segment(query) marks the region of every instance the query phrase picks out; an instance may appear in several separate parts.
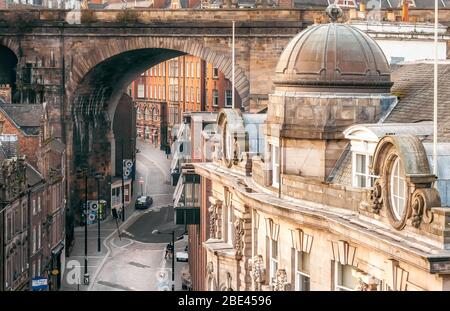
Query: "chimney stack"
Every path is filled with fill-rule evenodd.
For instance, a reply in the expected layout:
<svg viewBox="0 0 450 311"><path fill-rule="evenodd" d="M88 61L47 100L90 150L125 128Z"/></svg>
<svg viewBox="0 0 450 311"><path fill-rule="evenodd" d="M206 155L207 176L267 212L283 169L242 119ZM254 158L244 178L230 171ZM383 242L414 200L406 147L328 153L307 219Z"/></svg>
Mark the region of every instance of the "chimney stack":
<svg viewBox="0 0 450 311"><path fill-rule="evenodd" d="M402 0L402 21L404 22L408 22L409 20L409 1L405 0Z"/></svg>

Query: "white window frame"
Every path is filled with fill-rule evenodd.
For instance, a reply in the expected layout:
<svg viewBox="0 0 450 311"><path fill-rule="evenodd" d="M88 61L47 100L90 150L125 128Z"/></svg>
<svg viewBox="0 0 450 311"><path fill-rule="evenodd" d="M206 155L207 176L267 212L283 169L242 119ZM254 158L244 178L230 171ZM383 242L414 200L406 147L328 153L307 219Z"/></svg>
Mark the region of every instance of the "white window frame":
<svg viewBox="0 0 450 311"><path fill-rule="evenodd" d="M38 212L42 211L41 210L41 199L39 195L38 196Z"/></svg>
<svg viewBox="0 0 450 311"><path fill-rule="evenodd" d="M201 95L200 89L197 85L196 90L197 88L197 97L196 100L197 98L197 103L200 103L200 99Z"/></svg>
<svg viewBox="0 0 450 311"><path fill-rule="evenodd" d="M41 276L41 259L39 256L37 266L37 276Z"/></svg>
<svg viewBox="0 0 450 311"><path fill-rule="evenodd" d="M140 98L145 98L145 85L142 83L138 83L137 97Z"/></svg>
<svg viewBox="0 0 450 311"><path fill-rule="evenodd" d="M374 180L379 177L370 173L370 164L372 160L372 154L354 151L355 152L352 152L352 184L354 188L371 188L373 185L373 180ZM365 167L363 168L366 172L357 172L357 162L358 156L364 157L365 159ZM358 176L363 176L365 179L365 187L362 186L358 184Z"/></svg>
<svg viewBox="0 0 450 311"><path fill-rule="evenodd" d="M201 70L201 66L200 62L197 62L197 78L200 78L201 74L200 76Z"/></svg>
<svg viewBox="0 0 450 311"><path fill-rule="evenodd" d="M231 245L233 244L233 231L234 227L233 218L233 209L232 204L229 204L227 207L227 219L226 217L227 225L227 243Z"/></svg>
<svg viewBox="0 0 450 311"><path fill-rule="evenodd" d="M279 245L278 241L273 240L271 236L269 239L269 270L270 282L271 286L273 284L273 280L276 276L277 271L279 266L279 255L278 257L279 251ZM277 243L277 253L273 254L273 242Z"/></svg>
<svg viewBox="0 0 450 311"><path fill-rule="evenodd" d="M33 227L32 236L33 243L32 248L33 246L32 251L33 254L36 253L36 227Z"/></svg>
<svg viewBox="0 0 450 311"><path fill-rule="evenodd" d="M225 100L224 101L224 106L227 107L232 107L233 103L232 102L233 98L232 97L232 90L225 90L224 93ZM228 98L230 98L230 104L228 104Z"/></svg>
<svg viewBox="0 0 450 311"><path fill-rule="evenodd" d="M36 215L36 199L33 199L32 204L32 211L33 215Z"/></svg>
<svg viewBox="0 0 450 311"><path fill-rule="evenodd" d="M280 156L280 151L281 153L280 147L276 144L270 144L271 148L270 147L271 152L272 180L272 186L277 187L279 186L280 182L280 162L279 164ZM278 150L278 156L276 156L276 150Z"/></svg>
<svg viewBox="0 0 450 311"><path fill-rule="evenodd" d="M393 162L391 171L390 176L390 196L392 208L393 213L397 220L401 220L405 211L406 200L407 186L405 179L405 177L401 175L400 168L402 165L402 161L397 155ZM396 193L394 187L395 183L397 186L397 190L401 189L400 188L400 183L404 184L403 185L403 193ZM400 206L400 202L403 201L401 208Z"/></svg>
<svg viewBox="0 0 450 311"><path fill-rule="evenodd" d="M310 274L304 272L303 261L303 255L305 254L310 257L309 253L306 253L301 251L295 250L294 268L295 272L295 291L306 291L303 287L304 282L304 278L308 278L310 283ZM303 269L299 270L299 266L303 267L301 268ZM309 287L308 292L310 289Z"/></svg>
<svg viewBox="0 0 450 311"><path fill-rule="evenodd" d="M38 228L37 233L37 249L38 251L41 247L41 236L42 232L41 228L41 224L39 223L37 227Z"/></svg>
<svg viewBox="0 0 450 311"><path fill-rule="evenodd" d="M217 67L213 67L213 72L212 76L213 74L213 79L218 79L219 77L219 69Z"/></svg>
<svg viewBox="0 0 450 311"><path fill-rule="evenodd" d="M218 91L217 89L213 89L212 93L213 103L212 102L213 106L214 107L218 107L219 105L219 96Z"/></svg>
<svg viewBox="0 0 450 311"><path fill-rule="evenodd" d="M343 281L343 272L344 266L349 266L352 268L350 269L355 269L353 266L349 265L342 265L340 262L336 261L335 260L334 275L334 290L337 291L355 291L355 289L352 289L342 285Z"/></svg>

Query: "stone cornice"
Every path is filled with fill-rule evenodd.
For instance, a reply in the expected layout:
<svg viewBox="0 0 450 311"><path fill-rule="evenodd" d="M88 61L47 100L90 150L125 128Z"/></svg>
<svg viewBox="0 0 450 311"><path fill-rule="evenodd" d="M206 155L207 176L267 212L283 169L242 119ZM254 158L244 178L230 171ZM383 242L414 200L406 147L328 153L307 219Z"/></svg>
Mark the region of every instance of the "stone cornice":
<svg viewBox="0 0 450 311"><path fill-rule="evenodd" d="M298 224L309 227L330 232L359 245L382 252L391 258L405 262L420 269L434 273L446 274L450 272L450 251L438 248L420 241L416 241L396 231L395 234L389 233L389 229L360 219L357 213L348 210L336 208L329 208L312 203L301 205L293 203L287 198L279 199L274 191L271 195L269 190L261 192L251 179L213 163L195 163L195 169L197 174L228 186L238 197L257 210L281 218L294 226ZM241 185L239 185L239 181L245 180L253 190L249 192ZM392 249L401 250L401 252L391 252Z"/></svg>

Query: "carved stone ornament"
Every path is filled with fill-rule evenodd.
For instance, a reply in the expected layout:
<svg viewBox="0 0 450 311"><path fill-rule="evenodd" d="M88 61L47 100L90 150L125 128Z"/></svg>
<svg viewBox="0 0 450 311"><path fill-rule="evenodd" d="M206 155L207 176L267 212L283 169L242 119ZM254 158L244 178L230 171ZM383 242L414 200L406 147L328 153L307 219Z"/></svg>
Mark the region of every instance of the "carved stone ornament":
<svg viewBox="0 0 450 311"><path fill-rule="evenodd" d="M401 230L408 224L416 228L420 227L421 223L432 223L433 217L431 208L441 206L441 203L438 190L432 186L436 179L436 177L431 171L425 149L422 143L418 137L413 135L387 135L380 140L375 150L372 165L373 170L372 174L379 177L370 193L369 201L373 212L378 214L380 210L385 208L386 213L391 224L396 230ZM393 203L392 185L393 171L395 165L401 173L405 191L403 206L399 215L399 207Z"/></svg>
<svg viewBox="0 0 450 311"><path fill-rule="evenodd" d="M278 269L276 275L276 276L273 281L273 291L289 291L290 289L290 284L288 283L288 279L287 274L285 269Z"/></svg>
<svg viewBox="0 0 450 311"><path fill-rule="evenodd" d="M230 272L227 272L227 276L226 285L225 291L233 291L232 286L232 277Z"/></svg>
<svg viewBox="0 0 450 311"><path fill-rule="evenodd" d="M437 206L440 202L439 197L436 197L437 193L434 189L416 189L412 196L412 208L411 223L414 227L418 228L422 222L429 224L433 221L433 215L431 211L431 206Z"/></svg>
<svg viewBox="0 0 450 311"><path fill-rule="evenodd" d="M244 232L244 226L242 218L238 218L235 222L234 224L235 228L235 233L234 246L236 253L236 258L241 259L243 254L243 250L244 244L243 240Z"/></svg>
<svg viewBox="0 0 450 311"><path fill-rule="evenodd" d="M210 238L215 239L217 238L217 230L218 232L217 223L218 219L217 204L211 204L211 205L208 210L210 218L209 231L210 229Z"/></svg>
<svg viewBox="0 0 450 311"><path fill-rule="evenodd" d="M250 272L253 282L255 291L261 291L261 287L265 282L266 277L266 273L263 256L261 255L255 255L252 261L251 272Z"/></svg>
<svg viewBox="0 0 450 311"><path fill-rule="evenodd" d="M4 160L2 166L2 170L4 182L3 186L4 190L5 200L9 201L15 199L21 193L26 190L26 166L24 157L20 157L18 158L13 158Z"/></svg>
<svg viewBox="0 0 450 311"><path fill-rule="evenodd" d="M214 272L214 266L212 261L210 261L209 263L208 261L207 268L207 273L208 277L212 277Z"/></svg>
<svg viewBox="0 0 450 311"><path fill-rule="evenodd" d="M378 214L379 214L380 211L383 205L382 191L382 187L380 181L381 180L376 180L374 185L372 189L371 188L369 196L370 202L370 207L373 213Z"/></svg>
<svg viewBox="0 0 450 311"><path fill-rule="evenodd" d="M240 153L241 153L239 144L238 143L237 136L234 136L233 151L233 164L236 165L239 163L239 157Z"/></svg>
<svg viewBox="0 0 450 311"><path fill-rule="evenodd" d="M339 18L343 16L343 10L339 7L337 3L336 2L329 5L326 10L326 14L327 14L331 21L331 22L335 23Z"/></svg>

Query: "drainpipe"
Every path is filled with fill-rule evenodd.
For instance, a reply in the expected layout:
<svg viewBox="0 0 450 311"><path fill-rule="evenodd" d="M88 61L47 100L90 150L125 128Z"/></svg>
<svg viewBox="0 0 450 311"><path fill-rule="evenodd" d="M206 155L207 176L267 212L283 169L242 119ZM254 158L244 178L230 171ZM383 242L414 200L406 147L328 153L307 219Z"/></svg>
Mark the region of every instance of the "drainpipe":
<svg viewBox="0 0 450 311"><path fill-rule="evenodd" d="M283 162L282 164L282 158L283 160L282 154L283 146L282 141L282 137L281 137L283 130L283 128L282 128L279 134L279 170L278 194L278 198L281 198L281 191L282 183L281 179L282 173L282 168L284 164ZM286 116L286 95L287 91L284 91L283 103L284 117Z"/></svg>
<svg viewBox="0 0 450 311"><path fill-rule="evenodd" d="M219 275L219 261L218 252L216 251L214 251L214 255L216 256L216 265L217 269L216 270L216 279L215 290L220 290L219 287L220 282L218 281L220 280L219 277L220 273Z"/></svg>
<svg viewBox="0 0 450 311"><path fill-rule="evenodd" d="M31 269L31 264L30 260L32 252L31 249L32 244L31 237L32 218L31 203L31 189L28 189L27 193L27 197L28 203L27 201L28 221L27 235L28 237L28 253L29 255L27 259L28 267L28 271L30 286L29 284L30 291L32 287L32 277L33 277ZM40 238L42 243L42 235Z"/></svg>

